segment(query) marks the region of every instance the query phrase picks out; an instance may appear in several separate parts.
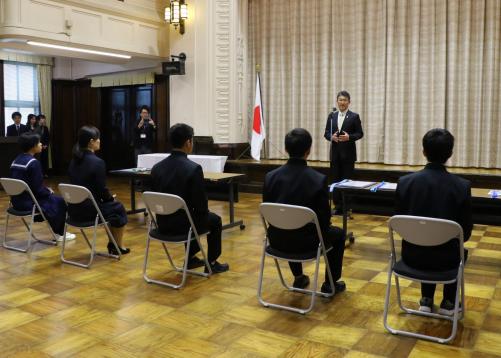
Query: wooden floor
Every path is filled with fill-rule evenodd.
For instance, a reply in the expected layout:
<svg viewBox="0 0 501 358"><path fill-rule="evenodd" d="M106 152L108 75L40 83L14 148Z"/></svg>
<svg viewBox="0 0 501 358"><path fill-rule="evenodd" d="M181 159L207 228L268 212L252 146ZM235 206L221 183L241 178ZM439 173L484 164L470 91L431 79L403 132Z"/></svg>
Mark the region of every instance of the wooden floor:
<svg viewBox="0 0 501 358"><path fill-rule="evenodd" d="M236 209L237 216L244 218L247 228L242 232L238 228L224 232L222 261L230 263L230 272L208 278L190 278L185 288L179 291L145 283L142 278L146 226L142 214L131 216L125 235L125 242L133 251L120 261L98 258L90 270L61 264L59 248L37 245L30 255L0 249L0 357L204 357L322 357L374 357L378 356L399 357L501 357L501 227L476 226L469 244L470 258L466 270L466 315L453 344L441 345L392 335L384 331L382 319L388 252L386 217L356 215L350 224L357 237L355 244L346 250L343 274L348 289L331 300L320 299L313 312L305 316L260 307L256 297L256 291L263 232L257 211L261 196L243 193ZM392 304L390 323L430 333L447 334L448 324L420 318L408 318ZM306 305L307 300L300 295L287 293L281 288L272 265L268 263L265 278L266 297L283 302ZM158 278L174 278L158 245L152 256L152 275ZM419 287L412 283L403 289L404 300L414 306L421 295ZM84 259L85 247L81 237L68 245L68 255ZM110 187L126 203L128 188L123 181L111 181ZM210 208L227 220L227 203L210 202ZM0 209L3 213L8 202L5 195L0 193ZM22 231L19 225L13 237L18 239ZM101 248L105 246L106 240L101 232ZM441 293L437 292L436 301L441 302ZM3 238L4 217L0 221ZM180 258L181 250L175 250L175 256Z"/></svg>

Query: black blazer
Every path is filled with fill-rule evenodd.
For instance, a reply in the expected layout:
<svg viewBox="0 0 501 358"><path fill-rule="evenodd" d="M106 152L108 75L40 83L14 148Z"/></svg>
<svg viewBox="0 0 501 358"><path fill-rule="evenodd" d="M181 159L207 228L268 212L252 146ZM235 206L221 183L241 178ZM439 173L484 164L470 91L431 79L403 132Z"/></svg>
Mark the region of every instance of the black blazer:
<svg viewBox="0 0 501 358"><path fill-rule="evenodd" d="M263 202L280 203L307 207L313 210L317 215L322 232L325 232L329 227L331 218L328 193L327 177L320 173L309 167L304 159L294 158L290 158L286 164L266 174L264 183L263 194ZM314 249L318 246L318 240L307 240L311 237L317 237L316 230L313 224L309 224L300 230L283 230L272 227L268 229L268 236L270 240L270 244L277 249L292 252L302 252Z"/></svg>
<svg viewBox="0 0 501 358"><path fill-rule="evenodd" d="M171 155L158 163L151 169L152 187L153 191L177 195L184 199L186 203L198 231L200 231L208 227L208 202L202 168L200 165L188 159L187 155L183 152L174 150ZM181 210L171 215L157 215L157 221L160 231L164 233L172 233L176 234L187 233L189 226L189 222L187 216Z"/></svg>
<svg viewBox="0 0 501 358"><path fill-rule="evenodd" d="M154 141L154 136L157 128L148 123L144 122L142 127L138 128L139 124L141 120L140 118L136 120L134 128L134 143L137 148L144 147L144 146L150 149L152 148Z"/></svg>
<svg viewBox="0 0 501 358"><path fill-rule="evenodd" d="M26 125L22 124L19 125L19 132L18 132L15 124L14 124L7 126L7 132L6 136L8 137L15 136L19 136L24 133L28 132L28 128Z"/></svg>
<svg viewBox="0 0 501 358"><path fill-rule="evenodd" d="M355 141L361 139L364 135L359 114L348 110L345 117L341 130L349 135L349 141L336 143L331 140L333 134L338 131L338 111L330 113L327 119L324 136L331 144L331 160L337 159L342 161L353 162L357 161L357 155Z"/></svg>
<svg viewBox="0 0 501 358"><path fill-rule="evenodd" d="M455 221L462 227L465 241L469 240L472 229L471 189L469 181L449 173L443 165L429 162L423 170L401 177L398 182L396 193L396 214L431 217ZM416 267L441 269L445 266L453 267L458 261L458 243L455 238L442 245L433 247L423 247L414 245L402 240L402 258L409 264Z"/></svg>
<svg viewBox="0 0 501 358"><path fill-rule="evenodd" d="M48 146L50 141L50 134L49 130L47 126L39 126L40 130L41 140L42 145Z"/></svg>
<svg viewBox="0 0 501 358"><path fill-rule="evenodd" d="M68 172L71 184L83 186L90 190L98 204L104 202L113 201L114 199L106 186L106 165L104 161L93 153L89 151L85 151L82 159L80 160L72 159L69 166ZM87 206L93 207L89 202Z"/></svg>

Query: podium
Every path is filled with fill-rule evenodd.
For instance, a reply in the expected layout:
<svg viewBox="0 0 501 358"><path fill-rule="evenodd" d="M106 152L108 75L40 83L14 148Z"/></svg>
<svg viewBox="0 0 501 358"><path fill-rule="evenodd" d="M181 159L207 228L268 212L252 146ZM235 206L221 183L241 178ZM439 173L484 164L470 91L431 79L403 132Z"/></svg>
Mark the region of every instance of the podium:
<svg viewBox="0 0 501 358"><path fill-rule="evenodd" d="M0 156L0 177L8 177L10 174L10 167L13 161L17 155L21 153L18 143L18 136L14 137L0 137L0 153L2 153Z"/></svg>

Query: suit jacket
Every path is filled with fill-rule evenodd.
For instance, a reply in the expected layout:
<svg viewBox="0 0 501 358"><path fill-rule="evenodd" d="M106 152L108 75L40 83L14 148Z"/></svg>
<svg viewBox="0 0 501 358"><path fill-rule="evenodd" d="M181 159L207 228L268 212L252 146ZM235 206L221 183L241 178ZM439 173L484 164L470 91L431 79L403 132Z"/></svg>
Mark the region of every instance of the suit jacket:
<svg viewBox="0 0 501 358"><path fill-rule="evenodd" d="M15 123L7 127L7 132L6 136L8 137L15 136L19 136L24 133L27 132L28 132L28 128L26 125L22 124L19 125L19 132L17 131Z"/></svg>
<svg viewBox="0 0 501 358"><path fill-rule="evenodd" d="M188 159L187 155L183 152L174 150L171 155L158 163L151 170L152 187L153 191L177 195L184 199L198 231L200 231L208 227L208 202L202 168L200 165ZM161 232L165 233L182 234L187 233L190 225L187 217L183 211L180 210L171 215L157 215L157 223Z"/></svg>
<svg viewBox="0 0 501 358"><path fill-rule="evenodd" d="M339 131L338 124L338 111L329 114L326 124L324 136L331 144L331 161L338 160L349 162L355 162L357 159L357 155L355 141L361 139L364 135L359 114L348 110L342 125L341 131L346 132L350 137L349 141L336 143L331 140L333 134Z"/></svg>
<svg viewBox="0 0 501 358"><path fill-rule="evenodd" d="M90 151L85 151L82 159L80 160L72 159L69 166L68 173L71 184L82 186L87 188L93 194L94 198L98 204L106 202L114 201L113 197L106 186L106 164L103 160ZM91 212L94 216L95 211L91 202L88 200L81 204L73 205L69 205L68 211L70 212L70 215L75 217L82 216L81 214L85 212Z"/></svg>
<svg viewBox="0 0 501 358"><path fill-rule="evenodd" d="M150 149L152 148L154 141L154 134L157 129L148 123L144 122L140 129L138 126L141 120L140 118L136 120L134 128L135 140L134 140L136 148L146 147Z"/></svg>
<svg viewBox="0 0 501 358"><path fill-rule="evenodd" d="M286 164L266 174L264 183L263 194L263 202L279 203L293 205L304 206L311 209L316 213L322 232L324 232L329 228L331 216L328 195L327 177L320 173L309 167L304 159L296 158L290 158ZM268 231L268 235L271 246L279 250L291 252L299 252L310 251L318 246L318 242L316 230L314 224L310 224L298 230L282 230L271 226ZM313 241L308 239L312 237L316 238Z"/></svg>
<svg viewBox="0 0 501 358"><path fill-rule="evenodd" d="M48 146L50 141L50 134L49 130L47 126L39 126L41 138L41 142L43 146L44 145Z"/></svg>
<svg viewBox="0 0 501 358"><path fill-rule="evenodd" d="M423 170L401 177L398 182L396 193L396 214L421 216L445 219L457 222L463 228L464 241L468 240L471 234L472 228L471 191L470 182L455 175L449 173L443 165L429 162ZM439 246L425 247L415 245L402 240L402 257L406 263L417 268L442 269L453 268L459 261L458 239L452 239L446 243Z"/></svg>

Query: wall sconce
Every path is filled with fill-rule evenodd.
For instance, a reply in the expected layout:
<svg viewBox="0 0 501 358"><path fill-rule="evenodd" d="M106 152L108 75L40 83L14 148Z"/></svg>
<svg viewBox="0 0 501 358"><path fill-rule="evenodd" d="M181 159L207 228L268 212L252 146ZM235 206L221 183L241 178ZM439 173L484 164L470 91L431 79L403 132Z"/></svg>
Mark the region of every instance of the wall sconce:
<svg viewBox="0 0 501 358"><path fill-rule="evenodd" d="M174 25L176 30L179 25L179 30L180 34L185 34L185 21L188 17L188 10L187 5L184 0L170 0L169 5L165 9L165 21L170 23Z"/></svg>

